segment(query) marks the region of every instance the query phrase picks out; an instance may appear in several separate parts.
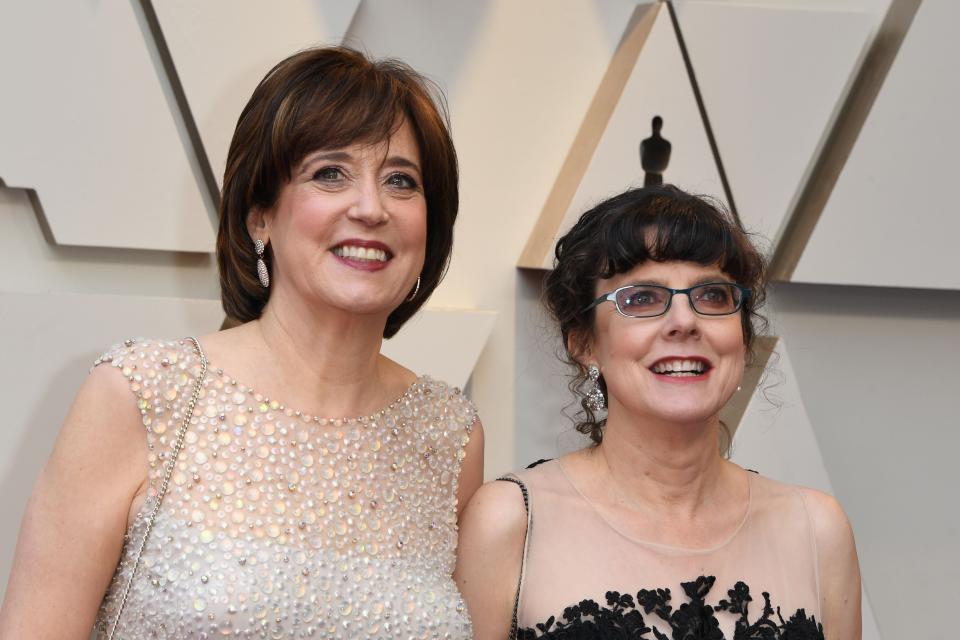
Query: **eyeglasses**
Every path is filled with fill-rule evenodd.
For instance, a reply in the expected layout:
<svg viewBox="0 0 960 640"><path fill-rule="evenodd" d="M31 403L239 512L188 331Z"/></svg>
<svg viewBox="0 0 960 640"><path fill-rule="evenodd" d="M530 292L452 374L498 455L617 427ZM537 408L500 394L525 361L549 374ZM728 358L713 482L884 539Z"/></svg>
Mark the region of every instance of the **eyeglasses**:
<svg viewBox="0 0 960 640"><path fill-rule="evenodd" d="M606 301L614 302L619 313L624 316L638 318L653 317L665 314L669 310L674 294L686 294L693 310L700 315L709 316L731 315L739 311L750 296L751 290L736 283L720 282L713 282L682 289L676 289L655 285L629 285L621 287L595 300L583 310L588 311Z"/></svg>

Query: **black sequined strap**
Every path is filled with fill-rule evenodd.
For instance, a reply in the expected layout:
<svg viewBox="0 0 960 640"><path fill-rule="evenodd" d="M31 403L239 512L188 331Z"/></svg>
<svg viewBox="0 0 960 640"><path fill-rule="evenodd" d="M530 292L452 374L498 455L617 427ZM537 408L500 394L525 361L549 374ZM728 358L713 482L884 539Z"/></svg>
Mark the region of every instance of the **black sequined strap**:
<svg viewBox="0 0 960 640"><path fill-rule="evenodd" d="M513 608L510 633L508 637L511 640L515 640L518 636L518 614L520 598L522 591L532 523L532 512L530 505L529 493L525 483L515 476L511 475L506 475L496 479L500 481L511 482L519 486L522 493L525 508L527 515L527 525L525 533L522 559L520 569L520 573Z"/></svg>

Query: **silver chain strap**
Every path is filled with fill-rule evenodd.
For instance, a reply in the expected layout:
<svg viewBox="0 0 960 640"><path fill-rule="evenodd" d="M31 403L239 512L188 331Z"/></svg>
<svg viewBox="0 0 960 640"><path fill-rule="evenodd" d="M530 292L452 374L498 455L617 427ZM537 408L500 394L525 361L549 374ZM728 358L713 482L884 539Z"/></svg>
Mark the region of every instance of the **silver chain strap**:
<svg viewBox="0 0 960 640"><path fill-rule="evenodd" d="M166 493L191 420L198 401L207 369L207 359L197 338L189 337L199 355L201 364L201 371L197 379L182 422L177 432L172 454L166 466L165 472L152 510L148 517L147 523L143 538L137 551L127 584L124 589L108 635L108 640L113 640L119 627L120 619L133 584L134 579L149 537L160 509L162 501Z"/></svg>

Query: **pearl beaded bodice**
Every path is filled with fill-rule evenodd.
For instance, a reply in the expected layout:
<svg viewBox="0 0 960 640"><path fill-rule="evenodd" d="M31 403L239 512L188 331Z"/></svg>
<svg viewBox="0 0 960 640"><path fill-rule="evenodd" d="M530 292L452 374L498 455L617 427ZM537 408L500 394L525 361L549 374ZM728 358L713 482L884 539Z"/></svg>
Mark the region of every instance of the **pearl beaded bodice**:
<svg viewBox="0 0 960 640"><path fill-rule="evenodd" d="M259 394L220 371L211 363L158 515L135 574L116 638L471 638L471 631L464 605L452 580L456 542L456 493L460 464L477 413L459 390L421 376L401 397L377 414L365 418L329 420L305 416ZM96 631L106 637L131 569L201 366L191 342L126 341L98 359L122 371L135 395L146 430L150 485L144 505L129 528L119 566L98 615Z"/></svg>

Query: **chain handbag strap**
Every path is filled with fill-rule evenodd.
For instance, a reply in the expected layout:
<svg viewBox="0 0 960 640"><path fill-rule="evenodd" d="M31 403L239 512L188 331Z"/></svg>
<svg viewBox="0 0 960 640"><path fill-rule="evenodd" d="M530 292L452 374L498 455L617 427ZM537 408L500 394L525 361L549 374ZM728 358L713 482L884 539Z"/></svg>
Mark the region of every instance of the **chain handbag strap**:
<svg viewBox="0 0 960 640"><path fill-rule="evenodd" d="M516 640L519 636L519 621L518 617L520 600L523 588L532 527L532 512L528 488L524 482L512 474L507 474L496 479L517 484L521 491L527 516L527 527L525 533L523 551L517 588L513 607L510 630L508 640Z"/></svg>
<svg viewBox="0 0 960 640"><path fill-rule="evenodd" d="M129 579L124 589L107 638L113 640L119 627L121 617L145 548L169 485L179 454L183 447L185 436L198 401L207 370L207 360L199 341L193 337L189 337L200 359L201 370L196 382L181 424L177 432L172 454L168 460L162 481L153 507L148 517L144 535L135 556Z"/></svg>

